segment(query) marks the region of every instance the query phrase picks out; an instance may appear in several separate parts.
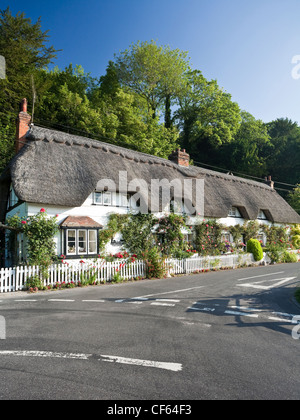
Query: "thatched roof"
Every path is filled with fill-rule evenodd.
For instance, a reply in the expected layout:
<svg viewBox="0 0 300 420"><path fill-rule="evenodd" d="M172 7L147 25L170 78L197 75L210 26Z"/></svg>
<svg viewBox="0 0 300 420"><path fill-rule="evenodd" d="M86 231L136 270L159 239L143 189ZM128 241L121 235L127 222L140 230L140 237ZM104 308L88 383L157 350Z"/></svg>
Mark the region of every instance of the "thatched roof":
<svg viewBox="0 0 300 420"><path fill-rule="evenodd" d="M188 179L203 179L205 191L204 212L204 217L218 218L227 217L229 209L234 206L239 208L244 218L253 219L257 218L259 210L264 210L271 221L282 223L300 223L300 217L275 190L263 183L248 180L234 176L224 174L194 166L184 167L165 159L149 155L95 140L35 126L31 126L27 136L27 143L13 159L0 178L0 221L3 220L7 204L8 191L11 181L16 194L22 201L47 205L54 205L72 207L81 206L86 199L97 187L99 181L106 178L114 181L119 189L119 171L126 171L129 182L134 179L142 179L149 183L153 179L181 180Z"/></svg>

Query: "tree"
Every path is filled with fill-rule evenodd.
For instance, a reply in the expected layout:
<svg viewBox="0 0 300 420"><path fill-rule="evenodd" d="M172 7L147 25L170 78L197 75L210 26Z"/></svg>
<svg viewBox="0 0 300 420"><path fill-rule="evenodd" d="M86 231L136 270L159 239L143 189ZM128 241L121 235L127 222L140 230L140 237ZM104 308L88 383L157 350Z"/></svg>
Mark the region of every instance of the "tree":
<svg viewBox="0 0 300 420"><path fill-rule="evenodd" d="M188 150L194 160L212 163L216 154L222 145L229 143L232 141L239 127L239 123L241 119L239 106L231 100L231 96L219 87L216 80L208 81L198 69L189 73L187 89L179 98L179 107L176 113L176 117L180 131L181 129L180 140L181 145Z"/></svg>
<svg viewBox="0 0 300 420"><path fill-rule="evenodd" d="M223 162L226 162L228 169L254 176L262 177L266 176L268 171L266 158L272 153L273 149L268 132L267 127L261 120L257 120L249 113L241 110L241 117L242 119L234 139L229 143L225 145L221 151L220 156Z"/></svg>
<svg viewBox="0 0 300 420"><path fill-rule="evenodd" d="M47 47L48 37L48 31L43 32L41 29L41 19L39 18L36 23L32 23L31 18L26 18L24 13L19 13L15 16L12 15L10 9L8 8L4 10L0 10L0 50L6 61L6 75L5 79L0 79L0 148L1 152L0 163L0 169L1 171L13 155L14 147L15 120L19 107L20 100L24 97L31 98L32 94L31 81L38 70L48 65L56 56L57 50L52 46Z"/></svg>
<svg viewBox="0 0 300 420"><path fill-rule="evenodd" d="M268 171L272 176L272 177L276 183L276 180L294 185L299 184L300 176L300 128L297 123L292 121L287 118L280 118L274 121L273 121L267 125L271 143L273 146L272 154L268 157L267 162Z"/></svg>
<svg viewBox="0 0 300 420"><path fill-rule="evenodd" d="M287 200L292 207L300 214L300 182L293 190L293 191L288 194Z"/></svg>
<svg viewBox="0 0 300 420"><path fill-rule="evenodd" d="M165 125L168 129L171 125L171 106L181 92L185 89L186 79L185 75L189 69L189 63L187 57L187 52L180 51L179 49L171 50L170 46L158 46L154 40L150 42L139 42L130 46L130 48L116 55L116 59L115 66L119 82L123 87L127 87L145 100L149 108L153 114L153 118L157 117L159 109L164 109Z"/></svg>
<svg viewBox="0 0 300 420"><path fill-rule="evenodd" d="M10 9L8 8L4 10L0 10L0 50L6 61L6 78L0 81L1 95L1 104L3 109L15 112L18 108L19 100L32 90L30 85L31 77L37 69L44 68L51 63L56 56L57 50L52 46L46 47L49 38L48 31L43 32L41 29L41 19L39 18L36 23L32 23L31 18L26 18L24 13L19 12L16 16L12 16Z"/></svg>

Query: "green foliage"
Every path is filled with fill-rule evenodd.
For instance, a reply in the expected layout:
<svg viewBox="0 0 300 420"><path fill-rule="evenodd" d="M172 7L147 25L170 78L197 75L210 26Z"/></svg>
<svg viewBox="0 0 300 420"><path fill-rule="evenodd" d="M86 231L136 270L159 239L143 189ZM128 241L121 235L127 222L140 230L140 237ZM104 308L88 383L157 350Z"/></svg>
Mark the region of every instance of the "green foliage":
<svg viewBox="0 0 300 420"><path fill-rule="evenodd" d="M202 255L217 255L221 253L226 251L225 245L221 241L222 230L225 228L215 220L207 220L209 221L204 221L199 224L195 225L195 240L196 250Z"/></svg>
<svg viewBox="0 0 300 420"><path fill-rule="evenodd" d="M7 225L17 228L19 231L24 233L26 239L29 258L28 264L39 266L42 277L46 277L48 268L53 262L56 257L55 254L55 248L54 235L58 232L57 217L48 217L44 208L42 208L38 214L24 218L20 218L17 214L7 220Z"/></svg>
<svg viewBox="0 0 300 420"><path fill-rule="evenodd" d="M260 223L259 225L258 221L248 221L243 224L244 237L245 243L247 243L251 238L253 239L257 239L259 233L260 227Z"/></svg>
<svg viewBox="0 0 300 420"><path fill-rule="evenodd" d="M159 248L155 246L153 246L153 247L146 251L143 258L146 264L146 277L150 279L151 278L163 278L166 274L165 258L162 256Z"/></svg>
<svg viewBox="0 0 300 420"><path fill-rule="evenodd" d="M276 244L280 247L285 248L290 245L289 244L289 240L287 230L287 228L282 226L277 226L273 225L269 226L265 225L261 225L261 230L263 230L266 235L267 239L267 244Z"/></svg>
<svg viewBox="0 0 300 420"><path fill-rule="evenodd" d="M230 143L234 137L238 129L238 125L241 119L239 106L231 100L231 96L219 87L216 80L207 81L200 71L197 70L189 72L187 88L181 95L179 100L180 106L176 113L176 117L180 128L182 129L180 142L182 146L189 150L193 159L203 162L212 158L211 154L218 150L223 144Z"/></svg>
<svg viewBox="0 0 300 420"><path fill-rule="evenodd" d="M298 258L296 254L292 252L284 251L282 256L281 261L285 263L294 263L298 262Z"/></svg>
<svg viewBox="0 0 300 420"><path fill-rule="evenodd" d="M288 194L287 200L292 207L300 214L300 183L298 183L294 189L293 190L293 191Z"/></svg>
<svg viewBox="0 0 300 420"><path fill-rule="evenodd" d="M233 238L233 242L237 245L242 238L242 236L244 232L244 227L238 224L236 225L235 225L228 227L228 229L231 234Z"/></svg>
<svg viewBox="0 0 300 420"><path fill-rule="evenodd" d="M43 284L39 276L38 275L34 275L34 276L29 277L26 282L26 286L27 290L32 290L32 288L35 292L38 289L43 289Z"/></svg>
<svg viewBox="0 0 300 420"><path fill-rule="evenodd" d="M255 260L255 261L259 261L263 259L263 251L260 242L256 239L249 239L247 243L247 252L252 253Z"/></svg>
<svg viewBox="0 0 300 420"><path fill-rule="evenodd" d="M155 222L155 220L152 214L143 214L139 213L135 215L130 215L127 223L123 227L122 231L121 231L124 242L124 246L130 252L136 254L138 258L141 258L143 253L148 251L153 245L154 241L153 232L152 232Z"/></svg>
<svg viewBox="0 0 300 420"><path fill-rule="evenodd" d="M181 215L173 213L164 216L158 220L157 237L157 243L162 253L167 256L172 256L175 252L182 251L187 249L187 244L184 238L182 231L183 228L186 228L185 218Z"/></svg>
<svg viewBox="0 0 300 420"><path fill-rule="evenodd" d="M187 57L187 52L180 51L179 49L172 50L169 46L158 46L154 40L150 42L139 42L130 45L129 49L119 53L116 57L115 68L119 83L138 95L147 102L148 106L153 112L156 118L158 108L165 108L165 124L169 129L170 123L170 107L172 103L185 88L186 82L186 74L189 69L189 63Z"/></svg>
<svg viewBox="0 0 300 420"><path fill-rule="evenodd" d="M0 160L0 175L4 169L9 161L13 156L14 152L14 142L10 139L15 136L15 125L13 124L9 121L6 123L4 118L1 118L1 112L0 115L0 143L1 147Z"/></svg>
<svg viewBox="0 0 300 420"><path fill-rule="evenodd" d="M1 55L5 57L6 63L6 78L0 80L0 174L4 168L12 157L14 152L15 124L16 115L19 110L19 103L23 97L32 97L31 80L39 70L50 63L56 56L56 50L51 46L47 46L49 36L47 31L43 32L41 28L42 26L40 18L33 24L30 18L25 17L25 14L20 12L14 17L9 8L0 11L0 49Z"/></svg>
<svg viewBox="0 0 300 420"><path fill-rule="evenodd" d="M109 216L108 224L107 222L107 227L104 229L99 231L99 247L100 251L104 250L106 245L118 232L122 231L124 225L127 221L128 219L128 215L123 215L114 213Z"/></svg>
<svg viewBox="0 0 300 420"><path fill-rule="evenodd" d="M296 225L294 225L291 230L291 237L293 246L298 249L299 248L300 250L300 224Z"/></svg>

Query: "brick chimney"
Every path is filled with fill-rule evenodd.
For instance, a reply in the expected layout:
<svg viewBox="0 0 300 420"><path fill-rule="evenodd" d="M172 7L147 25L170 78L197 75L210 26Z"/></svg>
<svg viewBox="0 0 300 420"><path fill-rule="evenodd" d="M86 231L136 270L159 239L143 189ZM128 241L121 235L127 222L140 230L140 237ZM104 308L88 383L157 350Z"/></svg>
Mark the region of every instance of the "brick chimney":
<svg viewBox="0 0 300 420"><path fill-rule="evenodd" d="M267 177L265 177L265 183L273 189L274 189L274 181L272 181L272 179L270 175Z"/></svg>
<svg viewBox="0 0 300 420"><path fill-rule="evenodd" d="M31 116L27 113L27 101L25 97L21 102L20 105L20 111L17 118L16 125L16 133L15 148L15 152L18 153L23 146L26 141L26 133L27 133L29 129L29 125L31 120Z"/></svg>
<svg viewBox="0 0 300 420"><path fill-rule="evenodd" d="M173 151L169 157L167 158L171 161L178 164L178 165L186 167L189 167L190 156L188 153L187 154L185 149L182 150L178 149L174 151Z"/></svg>

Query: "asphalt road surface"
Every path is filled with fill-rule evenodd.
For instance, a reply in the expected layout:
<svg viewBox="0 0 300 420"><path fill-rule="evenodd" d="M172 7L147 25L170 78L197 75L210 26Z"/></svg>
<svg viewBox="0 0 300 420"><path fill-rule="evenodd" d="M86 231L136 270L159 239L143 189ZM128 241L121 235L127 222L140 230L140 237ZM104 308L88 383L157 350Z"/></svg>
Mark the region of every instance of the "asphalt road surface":
<svg viewBox="0 0 300 420"><path fill-rule="evenodd" d="M0 400L107 400L176 401L225 400L254 400L263 399L300 400L300 307L293 299L294 292L300 285L299 264L280 264L264 267L230 270L159 280L147 280L114 285L107 285L31 294L20 292L0 295Z"/></svg>

